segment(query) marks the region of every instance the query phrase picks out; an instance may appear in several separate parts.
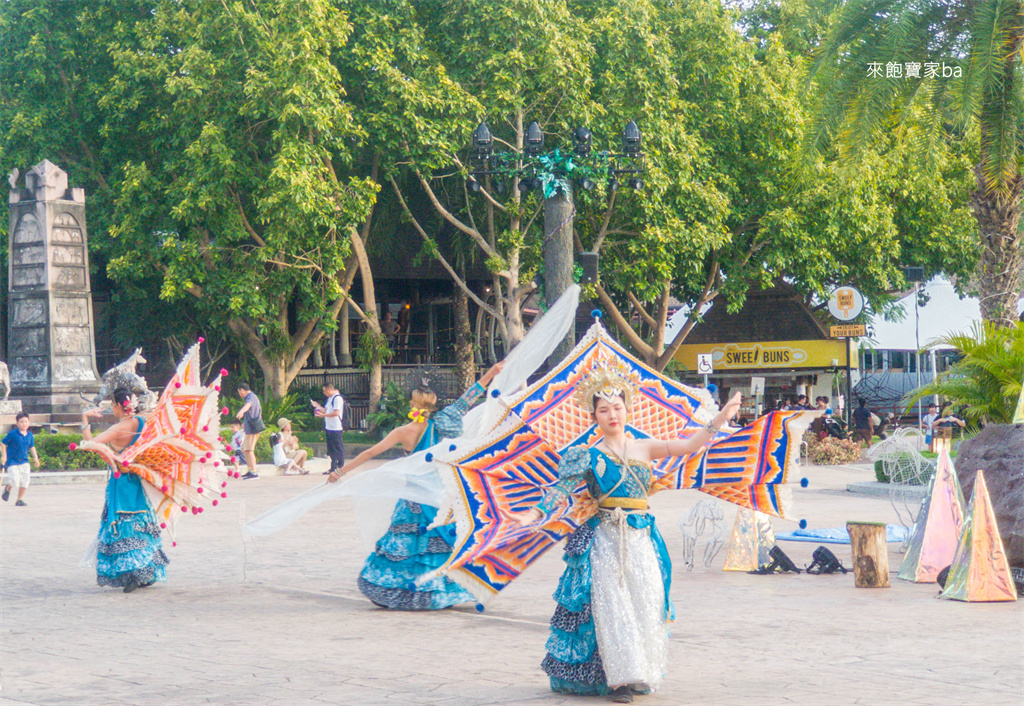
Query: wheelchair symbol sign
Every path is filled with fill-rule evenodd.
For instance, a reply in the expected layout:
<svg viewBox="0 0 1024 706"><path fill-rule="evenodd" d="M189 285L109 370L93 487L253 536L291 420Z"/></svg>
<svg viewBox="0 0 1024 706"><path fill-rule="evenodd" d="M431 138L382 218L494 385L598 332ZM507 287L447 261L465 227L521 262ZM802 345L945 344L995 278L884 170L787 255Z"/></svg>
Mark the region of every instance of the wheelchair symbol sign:
<svg viewBox="0 0 1024 706"><path fill-rule="evenodd" d="M713 367L712 354L709 353L705 354L697 354L697 373L704 375L709 375L713 374Z"/></svg>

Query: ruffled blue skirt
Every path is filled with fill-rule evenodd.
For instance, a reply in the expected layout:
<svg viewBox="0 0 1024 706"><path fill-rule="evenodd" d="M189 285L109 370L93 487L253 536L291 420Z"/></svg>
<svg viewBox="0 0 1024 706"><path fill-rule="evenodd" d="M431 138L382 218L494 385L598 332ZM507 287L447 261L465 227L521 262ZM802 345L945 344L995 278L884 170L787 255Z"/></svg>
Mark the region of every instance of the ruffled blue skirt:
<svg viewBox="0 0 1024 706"><path fill-rule="evenodd" d="M591 612L591 572L590 553L594 535L594 525L584 523L567 540L563 558L566 566L553 597L557 605L550 624L550 635L546 644L547 654L541 665L549 677L551 690L562 693L584 695L605 695L610 692L597 644L595 628Z"/></svg>
<svg viewBox="0 0 1024 706"><path fill-rule="evenodd" d="M374 603L382 607L401 610L435 610L474 600L473 595L447 577L439 577L417 586L415 580L420 576L438 568L448 560L455 541L455 524L444 525L428 531L427 527L434 521L437 513L436 508L400 499L396 504L389 529L377 543L375 550L367 559L358 580L359 590Z"/></svg>
<svg viewBox="0 0 1024 706"><path fill-rule="evenodd" d="M98 538L97 567L97 583L101 586L123 587L133 580L141 585L166 580L166 567L169 562L161 543L161 531L152 512L148 507L141 511L109 513L106 503L103 510Z"/></svg>

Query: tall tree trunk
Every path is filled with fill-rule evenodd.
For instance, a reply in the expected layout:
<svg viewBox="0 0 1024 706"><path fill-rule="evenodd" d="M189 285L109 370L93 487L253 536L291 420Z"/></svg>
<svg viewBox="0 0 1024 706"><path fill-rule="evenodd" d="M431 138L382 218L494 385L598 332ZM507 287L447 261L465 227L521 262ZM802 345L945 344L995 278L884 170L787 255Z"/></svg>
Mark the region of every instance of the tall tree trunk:
<svg viewBox="0 0 1024 706"><path fill-rule="evenodd" d="M474 354L470 323L468 295L459 286L454 286L455 342L455 374L457 386L460 391L468 388L475 382L475 373Z"/></svg>
<svg viewBox="0 0 1024 706"><path fill-rule="evenodd" d="M975 168L979 186L972 195L971 206L979 228L981 252L974 278L983 319L1003 327L1012 326L1018 321L1017 306L1020 297L1024 259L1022 254L1021 212L1024 178L1019 173L1010 184L1009 193L1005 196L987 187L980 165Z"/></svg>
<svg viewBox="0 0 1024 706"><path fill-rule="evenodd" d="M567 186L564 193L559 192L546 199L544 203L544 227L545 303L550 308L573 283L574 254L572 237L574 209L571 187ZM551 368L568 356L575 344L575 333L574 326L548 359Z"/></svg>

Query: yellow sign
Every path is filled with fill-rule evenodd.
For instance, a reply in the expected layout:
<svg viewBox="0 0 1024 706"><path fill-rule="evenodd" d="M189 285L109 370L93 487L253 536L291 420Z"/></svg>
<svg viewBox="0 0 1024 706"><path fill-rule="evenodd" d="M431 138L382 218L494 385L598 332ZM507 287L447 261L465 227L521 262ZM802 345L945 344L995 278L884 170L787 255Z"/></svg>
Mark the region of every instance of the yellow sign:
<svg viewBox="0 0 1024 706"><path fill-rule="evenodd" d="M834 325L830 327L830 336L834 338L845 338L866 336L866 325L858 325L848 324L846 325Z"/></svg>
<svg viewBox="0 0 1024 706"><path fill-rule="evenodd" d="M852 349L852 340L783 341L731 343L711 345L707 344L681 345L673 359L688 370L697 371L697 355L711 352L715 372L735 370L830 368L846 365L847 345Z"/></svg>

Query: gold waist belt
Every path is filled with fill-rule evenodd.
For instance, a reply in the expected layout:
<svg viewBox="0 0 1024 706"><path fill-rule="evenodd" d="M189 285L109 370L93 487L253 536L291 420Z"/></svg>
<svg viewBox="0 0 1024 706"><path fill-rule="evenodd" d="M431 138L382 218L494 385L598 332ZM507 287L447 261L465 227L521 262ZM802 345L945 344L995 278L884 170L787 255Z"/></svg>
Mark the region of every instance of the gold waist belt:
<svg viewBox="0 0 1024 706"><path fill-rule="evenodd" d="M605 499L600 503L599 507L603 509L609 509L620 508L638 510L644 510L648 509L648 504L647 499L643 498L610 497Z"/></svg>

